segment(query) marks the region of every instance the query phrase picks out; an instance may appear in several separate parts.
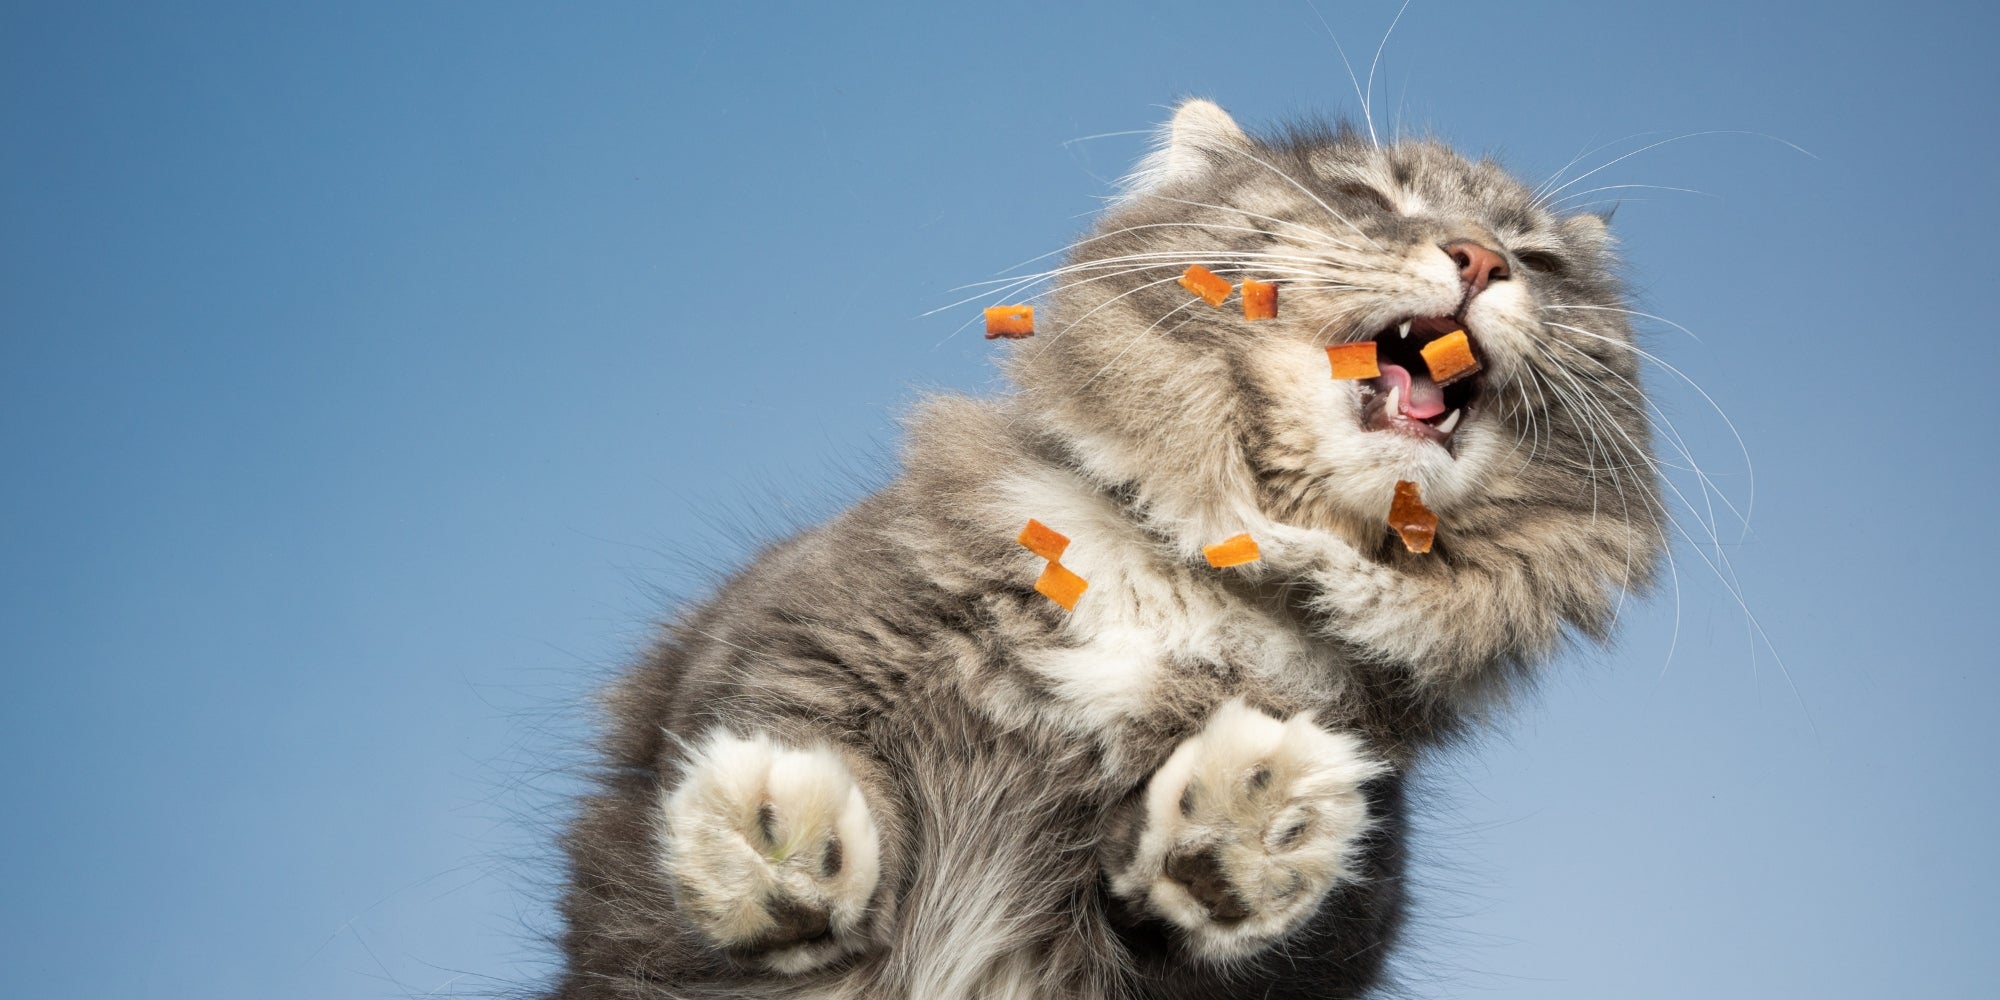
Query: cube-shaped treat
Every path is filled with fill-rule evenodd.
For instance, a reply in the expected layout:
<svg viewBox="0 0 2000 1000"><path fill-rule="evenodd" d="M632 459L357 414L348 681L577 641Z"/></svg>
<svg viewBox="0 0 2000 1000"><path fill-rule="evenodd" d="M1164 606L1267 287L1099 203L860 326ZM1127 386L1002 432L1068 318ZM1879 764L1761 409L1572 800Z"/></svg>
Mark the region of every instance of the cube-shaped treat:
<svg viewBox="0 0 2000 1000"><path fill-rule="evenodd" d="M1247 278L1242 283L1241 292L1245 318L1249 320L1274 319L1277 315L1277 301L1278 289L1276 283L1269 283Z"/></svg>
<svg viewBox="0 0 2000 1000"><path fill-rule="evenodd" d="M1017 537L1017 542L1042 558L1052 561L1058 560L1066 549L1070 539L1032 518Z"/></svg>
<svg viewBox="0 0 2000 1000"><path fill-rule="evenodd" d="M989 307L984 310L986 326L985 339L1003 338L1018 339L1034 335L1033 305L1007 305L1005 306Z"/></svg>
<svg viewBox="0 0 2000 1000"><path fill-rule="evenodd" d="M1244 533L1232 537L1220 543L1204 547L1203 554L1210 565L1217 568L1225 568L1255 562L1262 557L1257 545L1251 535Z"/></svg>
<svg viewBox="0 0 2000 1000"><path fill-rule="evenodd" d="M1433 381L1440 387L1450 385L1479 371L1481 366L1472 352L1467 334L1461 329L1442 336L1421 348L1421 353L1430 371Z"/></svg>
<svg viewBox="0 0 2000 1000"><path fill-rule="evenodd" d="M1067 610L1073 611L1078 600L1088 586L1085 580L1059 563L1050 561L1034 586L1036 590Z"/></svg>
<svg viewBox="0 0 2000 1000"><path fill-rule="evenodd" d="M1190 265L1178 282L1212 306L1219 306L1228 296L1233 288L1231 283L1200 265Z"/></svg>
<svg viewBox="0 0 2000 1000"><path fill-rule="evenodd" d="M1428 553L1432 547L1439 518L1421 503L1419 485L1409 481L1398 481L1388 518L1388 526L1398 532L1408 550L1414 553Z"/></svg>
<svg viewBox="0 0 2000 1000"><path fill-rule="evenodd" d="M1375 378L1381 375L1377 359L1377 345L1372 340L1331 346L1326 349L1332 369L1332 378L1342 380Z"/></svg>

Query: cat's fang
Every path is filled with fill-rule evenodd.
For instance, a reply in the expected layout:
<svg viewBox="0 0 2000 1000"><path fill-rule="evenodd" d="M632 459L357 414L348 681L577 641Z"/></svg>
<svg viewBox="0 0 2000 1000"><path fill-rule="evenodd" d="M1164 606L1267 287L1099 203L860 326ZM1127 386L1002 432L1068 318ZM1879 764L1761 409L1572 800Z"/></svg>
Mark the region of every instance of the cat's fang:
<svg viewBox="0 0 2000 1000"><path fill-rule="evenodd" d="M1384 326L1373 338L1380 376L1362 381L1360 424L1366 431L1394 431L1446 445L1468 410L1475 407L1482 393L1486 376L1476 368L1447 383L1435 381L1427 348L1456 334L1469 348L1476 337L1459 317L1418 315Z"/></svg>

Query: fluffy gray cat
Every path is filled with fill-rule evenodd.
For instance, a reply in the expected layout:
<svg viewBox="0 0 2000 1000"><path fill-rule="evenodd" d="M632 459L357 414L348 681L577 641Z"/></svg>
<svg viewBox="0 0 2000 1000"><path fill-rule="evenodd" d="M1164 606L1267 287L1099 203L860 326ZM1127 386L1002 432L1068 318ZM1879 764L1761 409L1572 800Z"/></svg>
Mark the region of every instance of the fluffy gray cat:
<svg viewBox="0 0 2000 1000"><path fill-rule="evenodd" d="M1048 278L1038 336L1012 344L1005 365L1018 391L998 399L933 398L910 419L902 474L829 524L774 546L674 626L613 693L601 780L572 829L561 998L1067 998L1361 996L1377 985L1403 913L1404 775L1575 632L1602 637L1624 593L1645 584L1664 543L1636 361L1604 220L1558 213L1498 167L1427 141L1378 146L1367 134L1313 127L1253 138L1211 102L1183 103L1122 197ZM1189 265L1280 285L1279 317L1254 321L1191 296L1176 280ZM1072 612L1034 589L1045 561L1015 540L1031 518L1071 539L1059 561L1088 583ZM1441 521L1433 551L1412 553L1384 525L1399 480L1415 481ZM1422 345L1463 327L1483 370L1440 389L1417 355ZM1372 339L1379 347L1379 378L1333 380L1324 347ZM1248 532L1262 559L1218 570L1202 549Z"/></svg>

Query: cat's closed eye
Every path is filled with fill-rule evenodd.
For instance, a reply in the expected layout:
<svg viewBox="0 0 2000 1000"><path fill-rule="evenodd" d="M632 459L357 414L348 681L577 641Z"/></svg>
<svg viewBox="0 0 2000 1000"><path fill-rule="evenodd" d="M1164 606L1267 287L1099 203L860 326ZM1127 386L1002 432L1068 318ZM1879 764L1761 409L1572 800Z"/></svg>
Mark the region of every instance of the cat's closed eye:
<svg viewBox="0 0 2000 1000"><path fill-rule="evenodd" d="M1355 182L1341 184L1335 188L1335 193L1344 198L1364 202L1375 208L1385 211L1395 211L1395 206L1390 199L1372 186Z"/></svg>
<svg viewBox="0 0 2000 1000"><path fill-rule="evenodd" d="M1522 266L1532 272L1558 274L1563 271L1563 260L1550 252L1535 250L1517 251L1515 255Z"/></svg>

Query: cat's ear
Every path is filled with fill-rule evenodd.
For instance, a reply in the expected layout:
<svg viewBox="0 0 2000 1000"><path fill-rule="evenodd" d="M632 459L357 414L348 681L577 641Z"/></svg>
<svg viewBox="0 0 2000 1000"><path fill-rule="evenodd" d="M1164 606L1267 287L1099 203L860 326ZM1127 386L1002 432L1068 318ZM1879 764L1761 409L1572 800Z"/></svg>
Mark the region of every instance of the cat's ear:
<svg viewBox="0 0 2000 1000"><path fill-rule="evenodd" d="M1593 252L1602 251L1613 239L1609 232L1612 210L1600 212L1584 212L1562 219L1559 225L1565 239L1573 244L1587 248Z"/></svg>
<svg viewBox="0 0 2000 1000"><path fill-rule="evenodd" d="M1163 185L1202 176L1234 154L1252 149L1251 140L1227 112L1213 102L1191 97L1179 104L1170 120L1159 129L1154 148L1120 184L1122 192L1128 198Z"/></svg>

